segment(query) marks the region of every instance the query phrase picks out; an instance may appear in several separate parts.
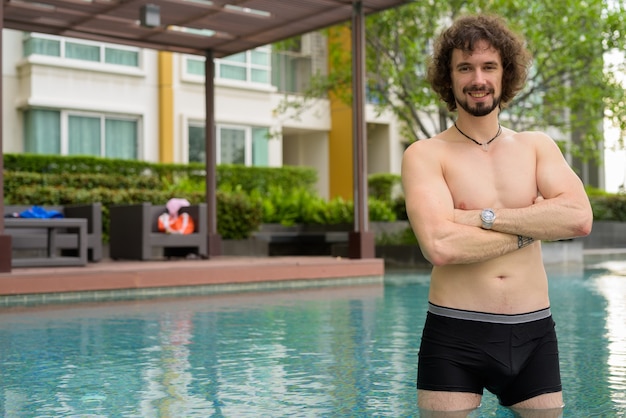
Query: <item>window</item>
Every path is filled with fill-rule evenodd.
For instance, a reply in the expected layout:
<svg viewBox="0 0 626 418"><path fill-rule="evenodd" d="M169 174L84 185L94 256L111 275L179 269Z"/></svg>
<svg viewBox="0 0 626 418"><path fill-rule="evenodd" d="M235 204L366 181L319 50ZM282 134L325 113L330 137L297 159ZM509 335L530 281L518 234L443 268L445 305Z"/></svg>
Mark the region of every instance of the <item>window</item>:
<svg viewBox="0 0 626 418"><path fill-rule="evenodd" d="M114 45L106 45L100 43L34 33L30 33L25 36L23 44L24 57L35 55L42 55L108 64L135 67L139 67L139 48Z"/></svg>
<svg viewBox="0 0 626 418"><path fill-rule="evenodd" d="M188 161L191 162L205 163L206 159L205 142L205 130L204 126L196 126L190 125L188 128Z"/></svg>
<svg viewBox="0 0 626 418"><path fill-rule="evenodd" d="M68 58L83 60L95 62L100 62L100 47L95 45L79 43L69 41L65 41L65 57Z"/></svg>
<svg viewBox="0 0 626 418"><path fill-rule="evenodd" d="M261 84L270 84L271 80L271 51L269 47L261 47L252 50L236 54L220 59L215 59L215 70L216 78ZM185 62L185 66L187 74L205 76L205 57L191 56L186 56Z"/></svg>
<svg viewBox="0 0 626 418"><path fill-rule="evenodd" d="M57 39L42 38L30 36L25 38L23 48L25 57L36 54L41 55L60 57L61 55L61 41Z"/></svg>
<svg viewBox="0 0 626 418"><path fill-rule="evenodd" d="M194 75L199 75L204 77L205 73L205 59L202 59L190 56L186 60L186 73Z"/></svg>
<svg viewBox="0 0 626 418"><path fill-rule="evenodd" d="M109 64L122 65L134 67L139 67L139 55L138 51L134 50L128 50L109 47L105 47L105 56L104 61Z"/></svg>
<svg viewBox="0 0 626 418"><path fill-rule="evenodd" d="M272 83L280 92L295 93L304 92L310 87L313 68L311 57L299 54L295 54L288 52L274 52L272 55Z"/></svg>
<svg viewBox="0 0 626 418"><path fill-rule="evenodd" d="M269 161L268 136L269 130L265 127L254 127L218 125L216 129L217 135L217 152L218 154L217 163L222 164L238 164L250 166L267 166ZM189 162L205 163L205 130L203 125L194 124L190 124L188 130Z"/></svg>
<svg viewBox="0 0 626 418"><path fill-rule="evenodd" d="M80 116L68 115L68 155L83 155L100 156L101 131L100 118L96 117Z"/></svg>
<svg viewBox="0 0 626 418"><path fill-rule="evenodd" d="M238 128L218 127L218 142L219 156L218 161L223 164L234 164L251 165L246 163L246 129Z"/></svg>
<svg viewBox="0 0 626 418"><path fill-rule="evenodd" d="M269 162L269 151L268 147L269 133L269 128L252 128L252 151L252 165L257 166L268 166Z"/></svg>
<svg viewBox="0 0 626 418"><path fill-rule="evenodd" d="M137 138L138 126L138 121L135 119L118 119L109 117L105 119L105 150L104 155L109 158L134 159L138 159L138 142Z"/></svg>
<svg viewBox="0 0 626 418"><path fill-rule="evenodd" d="M134 159L138 158L138 118L120 117L97 114L81 114L57 110L29 109L24 114L25 153L68 155L86 155L111 158Z"/></svg>
<svg viewBox="0 0 626 418"><path fill-rule="evenodd" d="M24 151L28 153L47 154L61 154L61 141L60 112L51 110L36 110L32 109L25 112L24 117L25 147Z"/></svg>

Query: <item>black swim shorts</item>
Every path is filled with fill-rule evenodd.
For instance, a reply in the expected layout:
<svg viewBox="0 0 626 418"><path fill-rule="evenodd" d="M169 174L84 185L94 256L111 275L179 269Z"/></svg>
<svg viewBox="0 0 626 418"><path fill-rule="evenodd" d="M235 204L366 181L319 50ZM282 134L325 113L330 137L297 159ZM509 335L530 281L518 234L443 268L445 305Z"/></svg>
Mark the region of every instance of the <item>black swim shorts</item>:
<svg viewBox="0 0 626 418"><path fill-rule="evenodd" d="M482 395L485 388L496 395L502 405L509 406L542 394L562 391L560 375L558 348L554 322L549 308L524 314L514 315L493 314L452 309L430 304L422 336L418 364L417 388L431 391L470 392Z"/></svg>

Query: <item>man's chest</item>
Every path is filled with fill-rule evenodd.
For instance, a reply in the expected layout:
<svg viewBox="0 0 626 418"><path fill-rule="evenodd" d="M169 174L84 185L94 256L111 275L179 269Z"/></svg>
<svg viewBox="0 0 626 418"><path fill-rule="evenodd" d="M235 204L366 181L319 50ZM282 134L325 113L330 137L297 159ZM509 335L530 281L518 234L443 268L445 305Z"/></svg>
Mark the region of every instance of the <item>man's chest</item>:
<svg viewBox="0 0 626 418"><path fill-rule="evenodd" d="M450 155L444 165L444 177L453 199L455 208L464 209L474 209L488 207L521 207L530 205L537 195L536 160L533 154L524 151L503 153L503 152L488 154L479 150L471 155Z"/></svg>

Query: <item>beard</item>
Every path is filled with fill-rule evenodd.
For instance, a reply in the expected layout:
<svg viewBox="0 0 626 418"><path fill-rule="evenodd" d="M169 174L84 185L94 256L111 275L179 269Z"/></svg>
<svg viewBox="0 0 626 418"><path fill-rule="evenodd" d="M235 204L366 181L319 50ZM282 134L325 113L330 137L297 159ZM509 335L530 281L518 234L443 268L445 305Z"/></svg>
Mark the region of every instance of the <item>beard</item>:
<svg viewBox="0 0 626 418"><path fill-rule="evenodd" d="M493 90L488 90L489 93L492 94L493 100L491 107L484 103L476 103L474 107L470 106L467 100L462 100L455 97L458 106L465 110L469 114L476 117L480 117L485 116L489 114L500 105L501 100L501 96L497 97L493 96ZM482 90L466 90L469 91L484 91Z"/></svg>

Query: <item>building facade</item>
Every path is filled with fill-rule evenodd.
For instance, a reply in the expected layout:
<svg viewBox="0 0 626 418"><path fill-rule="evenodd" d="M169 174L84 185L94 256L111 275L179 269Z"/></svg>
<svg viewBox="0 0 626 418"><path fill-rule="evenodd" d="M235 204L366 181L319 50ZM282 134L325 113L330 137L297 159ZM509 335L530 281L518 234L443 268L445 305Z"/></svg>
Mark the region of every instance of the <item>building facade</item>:
<svg viewBox="0 0 626 418"><path fill-rule="evenodd" d="M4 153L29 153L67 155L89 155L112 158L137 159L153 162L179 163L204 162L205 77L202 57L4 29L3 34L3 143ZM218 165L228 163L277 167L289 165L314 167L318 174L317 192L322 196L351 198L352 160L351 113L349 107L336 104L327 99L314 100L300 110L279 110L285 99L300 94L306 87L312 74L326 71L327 41L320 32L303 35L295 51L276 53L269 46L215 60L215 116ZM395 118L390 114L378 114L371 105L366 105L368 173L399 173L404 147Z"/></svg>

